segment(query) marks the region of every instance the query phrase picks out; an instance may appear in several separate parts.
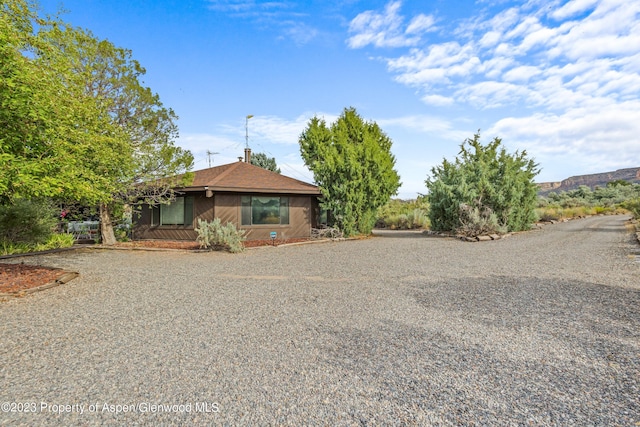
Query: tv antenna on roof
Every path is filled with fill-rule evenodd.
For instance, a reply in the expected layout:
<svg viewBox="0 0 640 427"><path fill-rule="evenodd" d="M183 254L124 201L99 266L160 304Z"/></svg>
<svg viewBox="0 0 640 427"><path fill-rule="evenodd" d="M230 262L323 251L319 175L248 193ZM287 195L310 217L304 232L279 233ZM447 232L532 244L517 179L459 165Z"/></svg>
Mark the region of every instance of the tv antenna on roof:
<svg viewBox="0 0 640 427"><path fill-rule="evenodd" d="M207 152L209 168L211 167L211 161L212 163L211 157L212 155L221 154L218 152L212 152L208 150L207 151Z"/></svg>

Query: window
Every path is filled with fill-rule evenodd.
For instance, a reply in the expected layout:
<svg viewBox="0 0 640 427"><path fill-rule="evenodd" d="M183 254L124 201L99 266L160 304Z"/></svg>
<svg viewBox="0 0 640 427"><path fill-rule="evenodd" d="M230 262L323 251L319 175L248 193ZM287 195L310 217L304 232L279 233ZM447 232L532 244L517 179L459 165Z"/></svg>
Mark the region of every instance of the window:
<svg viewBox="0 0 640 427"><path fill-rule="evenodd" d="M328 223L328 210L324 208L320 208L319 210L318 223L320 225L327 225Z"/></svg>
<svg viewBox="0 0 640 427"><path fill-rule="evenodd" d="M191 195L186 197L176 197L176 199L169 204L161 204L152 208L152 225L180 225L189 226L193 224L193 205L194 199Z"/></svg>
<svg viewBox="0 0 640 427"><path fill-rule="evenodd" d="M273 197L251 196L242 196L241 201L241 225L289 225L289 197Z"/></svg>

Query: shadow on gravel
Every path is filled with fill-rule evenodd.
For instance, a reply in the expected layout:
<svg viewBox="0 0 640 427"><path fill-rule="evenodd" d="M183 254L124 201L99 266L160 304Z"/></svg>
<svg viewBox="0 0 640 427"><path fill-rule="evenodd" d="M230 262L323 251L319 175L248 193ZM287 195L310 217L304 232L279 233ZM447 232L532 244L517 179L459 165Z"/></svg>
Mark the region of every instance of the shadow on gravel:
<svg viewBox="0 0 640 427"><path fill-rule="evenodd" d="M375 402L374 409L387 408L387 413L367 413L361 409L350 414L353 419L420 423L466 425L635 425L640 419L640 359L640 291L617 288L577 281L552 283L547 280L496 276L482 279L472 278L426 284L415 287L412 296L424 311L419 326L389 321L363 329L346 329L331 331L331 345L325 349L334 368L342 369L349 378L356 378L364 384L359 392L366 402Z"/></svg>

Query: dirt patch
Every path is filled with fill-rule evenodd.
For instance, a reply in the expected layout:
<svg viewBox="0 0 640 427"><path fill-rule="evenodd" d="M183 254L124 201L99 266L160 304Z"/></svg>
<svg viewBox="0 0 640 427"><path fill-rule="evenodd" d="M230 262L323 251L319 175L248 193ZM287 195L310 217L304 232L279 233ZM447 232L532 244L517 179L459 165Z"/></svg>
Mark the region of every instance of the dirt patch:
<svg viewBox="0 0 640 427"><path fill-rule="evenodd" d="M53 282L68 273L61 269L21 264L0 264L0 294L17 293Z"/></svg>
<svg viewBox="0 0 640 427"><path fill-rule="evenodd" d="M195 250L200 249L200 245L196 242L186 241L154 240L139 240L141 241L121 242L117 243L115 246L129 248L143 248L170 249ZM275 239L275 241L270 240L252 240L243 242L246 248L276 245L277 246L285 244L295 243L309 241L309 238L293 238L289 239Z"/></svg>

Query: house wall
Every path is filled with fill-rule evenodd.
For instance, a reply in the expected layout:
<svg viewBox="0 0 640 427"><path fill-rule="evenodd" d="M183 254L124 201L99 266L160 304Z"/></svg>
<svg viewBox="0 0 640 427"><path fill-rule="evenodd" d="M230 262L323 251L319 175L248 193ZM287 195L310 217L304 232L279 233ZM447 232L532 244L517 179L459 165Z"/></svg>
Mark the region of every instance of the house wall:
<svg viewBox="0 0 640 427"><path fill-rule="evenodd" d="M215 200L215 216L221 219L222 223L232 222L238 227L247 231L245 235L248 240L260 240L269 239L272 231L276 232L279 239L310 237L310 231L312 226L313 216L312 196L308 196L288 195L289 199L289 210L290 220L288 225L251 225L253 226L240 225L241 217L241 200L242 194L221 194L219 193L214 196Z"/></svg>
<svg viewBox="0 0 640 427"><path fill-rule="evenodd" d="M202 194L194 194L194 219L192 225L184 226L152 226L152 209L147 205L143 205L139 217L134 216L134 225L133 236L134 240L160 239L161 240L186 240L195 241L198 235L194 230L198 218L211 221L213 219L214 207L213 198L207 198Z"/></svg>
<svg viewBox="0 0 640 427"><path fill-rule="evenodd" d="M192 226L151 226L151 208L143 206L140 218L135 220L134 239L190 240L195 242L197 234L193 229L199 219L211 221L216 217L220 218L222 223L233 222L237 227L248 231L245 235L248 240L258 240L269 239L272 231L276 232L279 239L310 237L311 228L315 221L315 215L314 211L317 205L316 198L312 196L296 195L289 195L289 205L290 225L264 225L240 226L241 212L241 194L233 193L217 193L211 198L206 198L203 193L195 195L194 206L194 220Z"/></svg>

